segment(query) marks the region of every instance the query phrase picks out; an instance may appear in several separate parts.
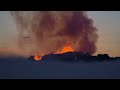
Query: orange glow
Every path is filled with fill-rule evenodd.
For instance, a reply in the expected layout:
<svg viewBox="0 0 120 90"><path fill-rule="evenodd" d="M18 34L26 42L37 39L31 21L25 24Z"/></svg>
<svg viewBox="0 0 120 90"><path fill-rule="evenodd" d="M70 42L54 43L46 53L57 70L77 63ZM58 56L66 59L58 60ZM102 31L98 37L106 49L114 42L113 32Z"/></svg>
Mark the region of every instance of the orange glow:
<svg viewBox="0 0 120 90"><path fill-rule="evenodd" d="M43 57L35 55L34 58L37 62L38 61Z"/></svg>
<svg viewBox="0 0 120 90"><path fill-rule="evenodd" d="M56 53L56 54L60 54L68 52L73 52L74 51L72 47L71 46L70 42L68 40L65 46L64 46L62 50L58 50ZM45 54L43 52L40 56L37 54L34 55L34 59L37 61L41 60L41 59Z"/></svg>
<svg viewBox="0 0 120 90"><path fill-rule="evenodd" d="M56 52L57 53L62 53L69 52L73 52L74 51L69 42L68 40L67 42L63 49Z"/></svg>
<svg viewBox="0 0 120 90"><path fill-rule="evenodd" d="M43 52L41 56L35 55L34 54L34 59L37 61L41 60L41 59L45 54Z"/></svg>

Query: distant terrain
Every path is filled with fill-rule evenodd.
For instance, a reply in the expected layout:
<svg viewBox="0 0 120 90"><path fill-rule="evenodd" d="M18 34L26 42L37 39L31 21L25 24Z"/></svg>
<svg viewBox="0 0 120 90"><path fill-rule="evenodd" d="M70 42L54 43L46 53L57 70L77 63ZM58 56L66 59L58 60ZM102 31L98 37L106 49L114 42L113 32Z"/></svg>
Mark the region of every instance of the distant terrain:
<svg viewBox="0 0 120 90"><path fill-rule="evenodd" d="M48 61L48 62L52 60L52 61L56 60L60 62L78 62L82 61L87 62L102 62L106 61L111 62L109 61L113 62L118 59L120 59L120 57L111 57L107 54L99 54L96 56L94 56L88 53L78 52L65 52L67 53L59 54L48 54L43 56L40 60L40 62L44 62ZM35 61L34 58L34 56L32 56L28 58L28 60L32 60Z"/></svg>

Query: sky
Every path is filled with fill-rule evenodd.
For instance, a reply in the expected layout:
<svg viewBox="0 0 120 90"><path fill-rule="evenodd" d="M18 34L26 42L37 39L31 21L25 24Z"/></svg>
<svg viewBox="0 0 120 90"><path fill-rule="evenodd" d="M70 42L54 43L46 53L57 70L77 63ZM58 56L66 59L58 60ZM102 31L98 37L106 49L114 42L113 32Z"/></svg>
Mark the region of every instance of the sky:
<svg viewBox="0 0 120 90"><path fill-rule="evenodd" d="M103 54L106 53L110 55L111 56L120 56L120 40L119 38L120 32L119 28L120 30L120 12L118 11L88 11L88 16L94 20L94 25L97 27L98 31L99 32L97 32L99 36L98 41L96 44L97 48L97 52L94 54L97 55L99 53ZM6 49L6 47L15 48L16 44L15 44L17 40L17 31L15 23L13 20L13 18L8 11L0 11L0 50L5 47Z"/></svg>
<svg viewBox="0 0 120 90"><path fill-rule="evenodd" d="M98 32L99 38L97 44L97 52L95 53L107 53L112 56L120 56L120 41L119 37L120 33L120 12L118 11L90 11L92 12L88 12L88 14L94 21L95 26L98 28Z"/></svg>

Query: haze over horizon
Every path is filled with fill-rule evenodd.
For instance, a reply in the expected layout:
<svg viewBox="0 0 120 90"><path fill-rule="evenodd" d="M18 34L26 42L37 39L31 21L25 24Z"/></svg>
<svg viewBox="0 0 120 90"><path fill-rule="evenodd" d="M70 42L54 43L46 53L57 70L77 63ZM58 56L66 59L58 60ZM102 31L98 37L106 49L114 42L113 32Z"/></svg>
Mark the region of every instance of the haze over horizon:
<svg viewBox="0 0 120 90"><path fill-rule="evenodd" d="M98 33L97 31L99 37L96 45L97 46L97 50L95 54L95 55L100 53L102 54L106 53L110 55L111 56L120 56L120 50L119 45L120 47L120 41L119 37L120 33L120 27L119 22L120 24L120 17L119 19L120 13L119 11L88 11L88 16L94 20L94 24L96 28L97 26L98 31ZM14 53L18 52L16 51L18 47L16 46L17 44L17 35L18 33L16 29L17 29L14 21L13 18L8 11L0 11L0 52L2 53L3 51L8 52L12 53L11 52L12 49ZM12 48L9 50L4 48ZM14 50L15 48L15 52Z"/></svg>

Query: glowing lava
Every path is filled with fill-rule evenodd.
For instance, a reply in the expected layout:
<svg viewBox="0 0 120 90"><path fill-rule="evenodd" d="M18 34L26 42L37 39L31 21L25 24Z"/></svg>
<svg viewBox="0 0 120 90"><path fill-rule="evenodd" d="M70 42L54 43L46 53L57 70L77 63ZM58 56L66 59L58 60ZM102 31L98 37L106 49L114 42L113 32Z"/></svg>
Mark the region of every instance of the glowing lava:
<svg viewBox="0 0 120 90"><path fill-rule="evenodd" d="M37 61L41 60L41 59L44 55L44 54L43 52L41 56L35 55L34 54L34 59Z"/></svg>
<svg viewBox="0 0 120 90"><path fill-rule="evenodd" d="M74 51L72 47L71 46L69 41L67 41L67 42L63 49L56 52L56 53L60 53L58 54L68 52L73 52Z"/></svg>
<svg viewBox="0 0 120 90"><path fill-rule="evenodd" d="M73 52L74 51L72 47L71 46L69 41L68 40L65 46L64 46L62 50L58 50L56 53L56 54L60 54L68 52ZM36 54L34 55L34 59L37 61L41 60L41 58L46 54L42 53L42 55L38 56L40 55Z"/></svg>
<svg viewBox="0 0 120 90"><path fill-rule="evenodd" d="M38 61L43 57L36 55L35 55L34 58L37 62Z"/></svg>

